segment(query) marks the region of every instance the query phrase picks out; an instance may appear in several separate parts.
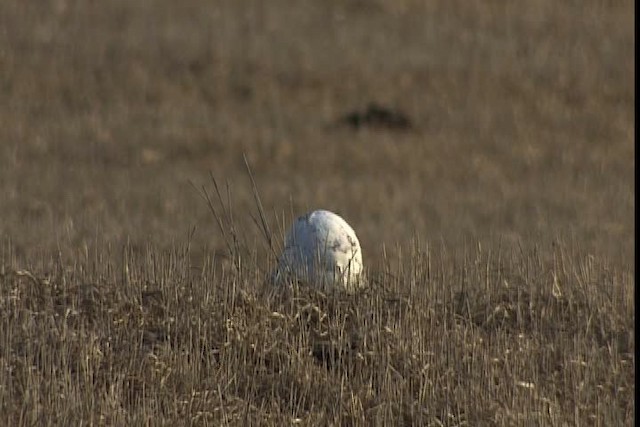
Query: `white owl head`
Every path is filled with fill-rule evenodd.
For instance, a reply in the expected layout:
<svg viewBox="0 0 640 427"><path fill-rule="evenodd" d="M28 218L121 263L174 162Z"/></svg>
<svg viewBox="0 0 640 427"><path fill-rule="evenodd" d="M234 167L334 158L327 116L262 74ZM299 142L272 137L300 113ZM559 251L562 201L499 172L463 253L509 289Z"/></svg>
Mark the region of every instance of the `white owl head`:
<svg viewBox="0 0 640 427"><path fill-rule="evenodd" d="M280 283L290 280L298 280L325 289L337 285L342 287L348 291L364 286L362 251L357 237L354 231L345 220L336 214L325 210L316 210L298 218L289 231L285 239L285 247L279 259L278 265L272 277L275 282Z"/></svg>

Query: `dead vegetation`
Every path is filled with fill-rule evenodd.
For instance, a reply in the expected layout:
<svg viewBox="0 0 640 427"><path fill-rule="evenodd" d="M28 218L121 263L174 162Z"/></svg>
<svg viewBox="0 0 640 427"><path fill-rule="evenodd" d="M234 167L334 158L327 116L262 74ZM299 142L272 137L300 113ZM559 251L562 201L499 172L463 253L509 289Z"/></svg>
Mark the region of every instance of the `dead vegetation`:
<svg viewBox="0 0 640 427"><path fill-rule="evenodd" d="M326 294L304 287L278 289L232 272L216 271L212 265L191 266L185 250L166 253L149 248L140 252L125 248L127 264L110 261L91 266L91 259L79 259L74 267L52 263L48 274L15 269L15 261L5 255L0 287L2 317L0 394L3 420L18 420L20 425L93 423L97 424L188 423L216 425L281 424L328 425L462 425L530 423L548 425L583 424L631 425L633 419L634 373L633 305L630 279L576 254L559 263L546 264L531 254L488 253L477 249L472 260L456 266L458 258L418 251L405 272L381 271L373 276L371 287L356 294ZM422 269L430 261L435 267Z"/></svg>

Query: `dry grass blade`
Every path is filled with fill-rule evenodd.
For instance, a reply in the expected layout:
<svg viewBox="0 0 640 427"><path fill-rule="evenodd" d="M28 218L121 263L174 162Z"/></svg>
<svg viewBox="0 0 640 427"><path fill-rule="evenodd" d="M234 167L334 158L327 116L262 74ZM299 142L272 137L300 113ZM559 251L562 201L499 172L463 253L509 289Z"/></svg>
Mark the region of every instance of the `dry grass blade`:
<svg viewBox="0 0 640 427"><path fill-rule="evenodd" d="M231 207L231 192L229 183L226 181L226 193L227 197L226 202L223 199L217 182L211 171L209 172L217 197L226 219L226 227L228 227L232 240L227 244L233 248L232 256L236 259L240 256L239 240L233 216L233 211Z"/></svg>
<svg viewBox="0 0 640 427"><path fill-rule="evenodd" d="M229 183L226 184L226 200L223 198L221 190L217 180L210 170L209 174L220 209L216 208L216 204L204 185L199 190L190 180L190 183L196 190L202 199L206 202L210 212L213 216L227 248L234 262L235 269L239 272L242 267L243 262L240 258L243 253L250 253L246 236L241 239L238 232L238 228L233 215L232 204L231 189ZM250 179L254 201L259 213L259 220L250 212L247 213L267 243L270 254L276 257L278 256L275 249L273 235L270 229L257 187L255 180L246 156L243 156L247 173Z"/></svg>
<svg viewBox="0 0 640 427"><path fill-rule="evenodd" d="M273 244L273 235L271 232L264 210L254 177L247 159L245 154L243 152L243 157L247 172L249 176L251 183L252 187L252 191L256 205L258 209L261 223L261 230L267 242L272 253L276 253Z"/></svg>
<svg viewBox="0 0 640 427"><path fill-rule="evenodd" d="M239 245L235 227L231 215L231 210L226 207L221 195L217 181L210 171L210 178L213 184L217 198L223 212L223 216L219 214L209 193L204 185L198 189L192 181L188 181L206 203L215 220L224 242L230 255L233 260L234 266L239 273L240 269L239 258L240 252ZM227 199L230 200L230 194Z"/></svg>

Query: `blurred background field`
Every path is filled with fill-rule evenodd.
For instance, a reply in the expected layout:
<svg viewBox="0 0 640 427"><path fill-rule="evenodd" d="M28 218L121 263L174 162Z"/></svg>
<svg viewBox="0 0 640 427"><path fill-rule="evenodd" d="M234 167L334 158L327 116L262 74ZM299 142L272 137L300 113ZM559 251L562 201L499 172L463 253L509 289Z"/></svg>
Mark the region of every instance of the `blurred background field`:
<svg viewBox="0 0 640 427"><path fill-rule="evenodd" d="M270 220L322 207L342 214L358 233L368 260L379 260L381 245L406 245L414 236L455 246L465 241L501 239L546 247L560 237L627 268L632 264L634 235L634 9L632 1L551 2L463 1L233 1L112 1L102 4L58 0L38 2L5 1L0 7L0 234L23 253L76 248L95 241L166 245L184 240L195 225L194 247L221 245L211 214L188 182L207 185L209 170L222 182L230 181L238 222L253 203L241 153L245 153L251 164ZM413 126L407 130L337 125L342 116L365 109L372 102L405 114Z"/></svg>
<svg viewBox="0 0 640 427"><path fill-rule="evenodd" d="M406 425L632 425L634 416L634 335L635 5L630 1L273 0L15 1L0 2L0 419L21 424L150 424L389 425L399 420ZM372 279L372 290L342 299L303 289L291 300L262 283L269 252L251 216L258 216L243 157L251 164L269 223L278 237L294 216L322 207L341 214L357 232ZM234 223L243 238L243 272L233 272L226 244L198 189L212 190L210 172L230 192Z"/></svg>

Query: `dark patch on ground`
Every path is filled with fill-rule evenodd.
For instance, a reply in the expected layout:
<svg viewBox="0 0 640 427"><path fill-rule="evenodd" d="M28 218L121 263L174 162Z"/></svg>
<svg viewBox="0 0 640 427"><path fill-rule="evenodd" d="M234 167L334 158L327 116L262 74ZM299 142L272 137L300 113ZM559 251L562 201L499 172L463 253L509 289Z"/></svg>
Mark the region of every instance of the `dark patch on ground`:
<svg viewBox="0 0 640 427"><path fill-rule="evenodd" d="M338 120L338 124L348 126L355 129L359 129L364 127L377 128L383 128L393 130L408 130L413 128L413 124L409 117L404 112L372 102L368 105L366 109L362 111L354 111L346 114Z"/></svg>

